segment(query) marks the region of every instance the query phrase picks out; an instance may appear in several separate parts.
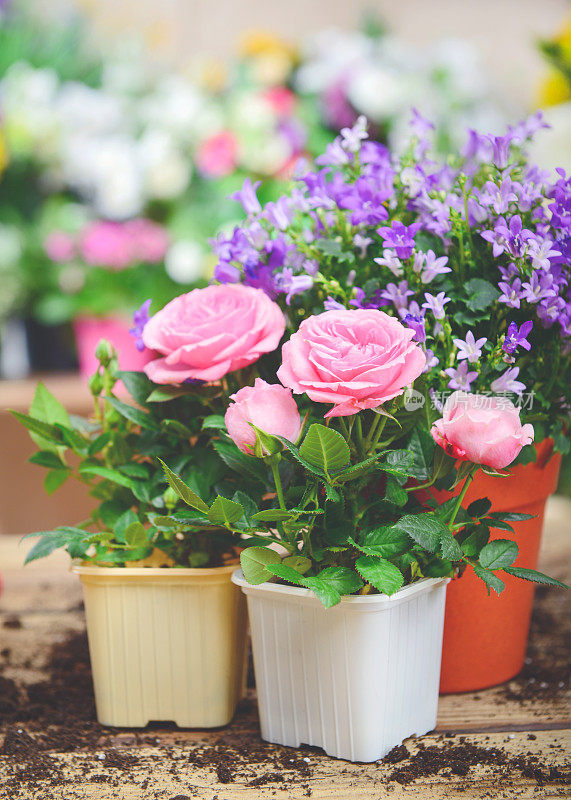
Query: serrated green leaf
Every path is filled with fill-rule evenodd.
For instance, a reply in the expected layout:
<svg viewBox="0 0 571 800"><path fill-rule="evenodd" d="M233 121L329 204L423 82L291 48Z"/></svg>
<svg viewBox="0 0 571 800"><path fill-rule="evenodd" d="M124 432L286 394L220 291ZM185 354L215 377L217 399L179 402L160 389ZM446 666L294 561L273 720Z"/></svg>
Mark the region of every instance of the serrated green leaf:
<svg viewBox="0 0 571 800"><path fill-rule="evenodd" d="M153 389L145 401L148 403L164 403L188 395L188 390L183 388L165 385Z"/></svg>
<svg viewBox="0 0 571 800"><path fill-rule="evenodd" d="M495 575L492 571L482 566L479 563L475 562L471 564L475 573L486 585L488 590L488 594L490 593L490 589L493 589L498 595L505 589L505 585L502 580Z"/></svg>
<svg viewBox="0 0 571 800"><path fill-rule="evenodd" d="M423 429L415 427L412 432L408 441L407 448L412 455L412 470L414 470L413 477L422 480L426 480L431 477L436 445L431 435Z"/></svg>
<svg viewBox="0 0 571 800"><path fill-rule="evenodd" d="M118 517L113 527L114 536L117 542L124 544L126 543L125 533L128 527L134 523L138 522L137 516L133 509L128 509Z"/></svg>
<svg viewBox="0 0 571 800"><path fill-rule="evenodd" d="M519 550L518 546L513 540L497 539L490 542L482 548L479 557L479 563L485 568L493 570L499 570L512 565L518 556Z"/></svg>
<svg viewBox="0 0 571 800"><path fill-rule="evenodd" d="M222 415L213 414L215 415L210 415L205 418L202 425L202 430L210 429L214 429L226 431L225 417Z"/></svg>
<svg viewBox="0 0 571 800"><path fill-rule="evenodd" d="M38 465L48 468L55 469L66 468L66 465L61 460L57 453L51 450L43 451L44 450L34 453L28 460L29 462Z"/></svg>
<svg viewBox="0 0 571 800"><path fill-rule="evenodd" d="M149 379L144 372L138 371L119 371L118 376L123 382L128 391L136 402L143 406L155 386Z"/></svg>
<svg viewBox="0 0 571 800"><path fill-rule="evenodd" d="M61 445L62 439L60 430L54 425L43 422L23 413L13 410L8 412L33 434L38 436L49 443L55 443ZM43 442L40 446L45 449Z"/></svg>
<svg viewBox="0 0 571 800"><path fill-rule="evenodd" d="M265 566L279 563L281 559L278 553L266 547L249 547L241 552L240 557L241 567L245 578L251 585L257 585L267 581L273 576Z"/></svg>
<svg viewBox="0 0 571 800"><path fill-rule="evenodd" d="M162 466L164 472L168 482L171 487L182 500L188 505L206 514L209 514L209 506L189 487L182 480L179 476L175 473L159 458L158 460Z"/></svg>
<svg viewBox="0 0 571 800"><path fill-rule="evenodd" d="M480 498L470 503L466 510L468 515L473 518L477 517L477 518L485 516L490 510L492 506L491 501L487 498Z"/></svg>
<svg viewBox="0 0 571 800"><path fill-rule="evenodd" d="M103 398L122 416L141 428L155 431L159 431L159 425L157 421L147 413L136 407L123 402L112 396L108 396Z"/></svg>
<svg viewBox="0 0 571 800"><path fill-rule="evenodd" d="M284 563L276 562L278 563L270 563L265 566L266 571L271 575L299 586L303 586L303 576L301 572Z"/></svg>
<svg viewBox="0 0 571 800"><path fill-rule="evenodd" d="M69 543L76 540L80 542L90 535L84 530L79 528L67 527L61 527L54 530L35 533L28 535L34 537L40 537L38 542L33 546L27 554L24 563L26 564L32 561L49 555L57 549L64 547Z"/></svg>
<svg viewBox="0 0 571 800"><path fill-rule="evenodd" d="M408 494L404 488L391 476L389 474L387 481L385 492L385 500L399 507L403 507L408 502Z"/></svg>
<svg viewBox="0 0 571 800"><path fill-rule="evenodd" d="M513 576L521 579L530 581L541 584L556 586L567 589L569 588L569 586L557 580L538 571L530 569L510 566L504 568L504 571Z"/></svg>
<svg viewBox="0 0 571 800"><path fill-rule="evenodd" d="M88 456L92 457L102 450L109 442L111 439L111 435L109 432L105 432L96 437L91 443L88 448L87 452Z"/></svg>
<svg viewBox="0 0 571 800"><path fill-rule="evenodd" d="M294 555L286 557L283 560L282 564L288 567L303 575L311 568L312 564L310 559L300 555Z"/></svg>
<svg viewBox="0 0 571 800"><path fill-rule="evenodd" d="M124 475L117 470L97 465L87 463L79 465L79 470L80 474L85 476L100 477L122 486L126 488L133 489L134 483L132 479Z"/></svg>
<svg viewBox="0 0 571 800"><path fill-rule="evenodd" d="M427 551L432 553L436 552L441 540L442 535L446 536L447 527L444 522L440 519L432 512L427 512L416 515L405 515L399 521L394 524L393 528L406 533L418 544Z"/></svg>
<svg viewBox="0 0 571 800"><path fill-rule="evenodd" d="M465 538L461 543L461 549L465 556L470 557L477 557L481 550L487 543L489 539L489 529L485 526L479 525L476 529Z"/></svg>
<svg viewBox="0 0 571 800"><path fill-rule="evenodd" d="M333 479L333 484L338 485L346 482L350 480L354 480L368 473L375 464L379 462L379 461L383 454L379 454L368 458L349 467L341 472L336 474Z"/></svg>
<svg viewBox="0 0 571 800"><path fill-rule="evenodd" d="M214 448L226 465L241 476L247 475L255 479L264 485L267 485L267 477L263 462L258 459L243 453L238 449L234 443L229 440L218 440L213 443Z"/></svg>
<svg viewBox="0 0 571 800"><path fill-rule="evenodd" d="M402 586L404 581L404 576L396 566L389 561L372 556L363 556L357 559L355 566L357 570L364 579L382 593L391 595L398 591Z"/></svg>
<svg viewBox="0 0 571 800"><path fill-rule="evenodd" d="M488 515L491 519L497 520L497 519L509 522L513 521L515 522L520 521L524 521L535 518L536 515L528 514L524 513L508 512L493 512Z"/></svg>
<svg viewBox="0 0 571 800"><path fill-rule="evenodd" d="M296 515L291 511L285 510L277 508L259 511L252 515L252 520L264 522L283 521L290 519Z"/></svg>
<svg viewBox="0 0 571 800"><path fill-rule="evenodd" d="M299 453L302 458L328 475L333 471L342 469L350 462L350 450L344 438L339 432L318 423L314 423L310 427L299 449Z"/></svg>
<svg viewBox="0 0 571 800"><path fill-rule="evenodd" d="M70 474L70 470L66 468L64 469L58 469L52 470L45 475L44 484L45 490L48 495L52 494L65 483Z"/></svg>
<svg viewBox="0 0 571 800"><path fill-rule="evenodd" d="M443 558L453 562L460 561L462 558L463 553L459 543L448 527L446 525L441 534L440 540L441 550L441 554Z"/></svg>
<svg viewBox="0 0 571 800"><path fill-rule="evenodd" d="M381 526L370 531L362 538L359 548L363 550L367 554L379 557L391 558L402 554L411 548L412 545L410 537L406 532L399 531L392 527Z"/></svg>
<svg viewBox="0 0 571 800"><path fill-rule="evenodd" d="M504 530L515 534L514 528L508 523L502 520L494 519L490 517L483 517L480 521L486 524L490 527L500 530Z"/></svg>
<svg viewBox="0 0 571 800"><path fill-rule="evenodd" d="M395 450L386 454L385 460L379 464L379 469L386 473L396 476L409 477L414 477L414 458L412 452L405 450Z"/></svg>
<svg viewBox="0 0 571 800"><path fill-rule="evenodd" d="M126 529L124 536L126 544L132 547L139 547L147 545L147 532L143 525L139 521L131 523Z"/></svg>
<svg viewBox="0 0 571 800"><path fill-rule="evenodd" d="M219 495L216 498L208 511L207 516L212 523L226 526L231 525L244 517L244 510L242 505Z"/></svg>
<svg viewBox="0 0 571 800"><path fill-rule="evenodd" d="M177 420L165 419L160 421L160 426L162 430L166 431L167 434L173 434L178 436L185 440L189 440L193 435L192 431L185 425Z"/></svg>

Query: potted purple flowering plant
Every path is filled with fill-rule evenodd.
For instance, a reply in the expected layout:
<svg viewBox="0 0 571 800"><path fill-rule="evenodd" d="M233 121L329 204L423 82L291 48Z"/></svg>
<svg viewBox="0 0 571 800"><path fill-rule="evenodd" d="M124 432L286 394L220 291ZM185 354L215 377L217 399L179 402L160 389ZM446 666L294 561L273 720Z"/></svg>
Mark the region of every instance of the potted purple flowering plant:
<svg viewBox="0 0 571 800"><path fill-rule="evenodd" d="M528 162L525 148L544 124L540 112L497 137L470 131L462 151L442 162L430 156L433 125L413 110L410 144L398 159L380 143L369 140L364 117L329 144L312 171L300 171L290 193L262 207L248 181L239 196L248 215L246 222L215 242L218 261L214 276L223 283L241 282L262 288L282 305L294 331L308 315L341 308L382 309L415 331L415 340L426 354L426 368L405 405L411 413L397 427L390 420L386 432L408 447L426 447L430 430L448 395L459 390L514 399L520 408L523 421L534 425L536 444L522 449L511 476L495 483L481 471L465 497L465 505L480 497L501 494L502 508L509 508L520 545L520 567L536 567L546 497L555 489L561 455L570 449L566 431L570 390L568 358L571 328L569 285L571 254L571 180L559 169L554 177ZM500 682L516 674L523 664L534 587L508 581L508 592L492 600L466 577L450 586L445 635L443 689L468 690ZM495 634L500 605L509 624L503 627L497 659L489 658L484 666L476 655ZM435 493L455 486L455 469L425 488ZM470 615L455 616L455 607L468 608ZM517 514L535 515L531 521Z"/></svg>

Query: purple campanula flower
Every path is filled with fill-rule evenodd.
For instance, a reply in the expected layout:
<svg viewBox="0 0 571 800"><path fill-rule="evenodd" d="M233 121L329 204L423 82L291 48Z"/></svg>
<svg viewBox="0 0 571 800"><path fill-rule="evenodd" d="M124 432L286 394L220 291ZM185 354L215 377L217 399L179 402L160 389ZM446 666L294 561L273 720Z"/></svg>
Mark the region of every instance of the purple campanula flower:
<svg viewBox="0 0 571 800"><path fill-rule="evenodd" d="M128 331L135 340L135 345L138 351L143 352L146 348L145 344L142 337L144 329L150 317L149 312L152 300L150 298L143 303L139 309L134 312L133 317L133 327Z"/></svg>
<svg viewBox="0 0 571 800"><path fill-rule="evenodd" d="M361 258L365 258L366 256L368 246L373 243L373 239L360 233L356 233L353 238L353 243L355 247L359 250L359 254Z"/></svg>
<svg viewBox="0 0 571 800"><path fill-rule="evenodd" d="M444 305L450 302L451 298L447 298L444 291L437 294L436 296L429 293L425 293L424 296L426 300L422 307L430 310L433 314L436 320L440 320L445 318L446 314L444 307Z"/></svg>
<svg viewBox="0 0 571 800"><path fill-rule="evenodd" d="M508 163L510 151L510 147L515 137L513 133L509 133L504 136L487 136L492 146L493 154L492 158L495 166L504 170Z"/></svg>
<svg viewBox="0 0 571 800"><path fill-rule="evenodd" d="M381 236L386 247L394 248L398 257L402 259L408 259L414 250L415 243L414 238L422 226L421 223L414 223L409 226L404 225L401 221L395 220L390 227L384 227L377 229L377 233Z"/></svg>
<svg viewBox="0 0 571 800"><path fill-rule="evenodd" d="M343 149L354 154L360 150L362 141L368 138L369 135L367 131L367 120L365 116L360 115L353 126L342 128L340 132Z"/></svg>
<svg viewBox="0 0 571 800"><path fill-rule="evenodd" d="M276 292L286 294L286 303L289 307L292 298L295 294L299 294L310 290L313 286L313 279L308 275L294 275L293 270L286 266L282 271L273 276L273 284Z"/></svg>
<svg viewBox="0 0 571 800"><path fill-rule="evenodd" d="M466 143L462 149L461 154L465 160L474 160L485 163L491 162L493 152L491 143L487 137L472 129L468 129L468 137Z"/></svg>
<svg viewBox="0 0 571 800"><path fill-rule="evenodd" d="M554 242L548 238L536 239L530 240L528 255L531 259L531 262L534 269L549 270L552 262L549 260L561 255L559 250L553 248Z"/></svg>
<svg viewBox="0 0 571 800"><path fill-rule="evenodd" d="M402 280L398 285L394 283L388 283L385 289L380 293L380 297L392 303L398 311L399 310L408 305L408 297L413 295L415 293L408 288L408 284L406 280Z"/></svg>
<svg viewBox="0 0 571 800"><path fill-rule="evenodd" d="M504 237L506 244L506 249L512 256L521 257L525 251L527 241L534 238L533 232L522 227L522 221L520 215L514 215L509 222L509 226L498 222L495 227L497 232Z"/></svg>
<svg viewBox="0 0 571 800"><path fill-rule="evenodd" d="M510 203L517 202L518 196L514 190L514 185L509 177L504 177L499 186L492 181L487 181L482 188L480 195L480 202L486 205L491 206L498 215L506 213L508 211Z"/></svg>
<svg viewBox="0 0 571 800"><path fill-rule="evenodd" d="M378 309L380 304L379 302L380 296L378 292L374 293L373 297L367 299L365 291L359 287L354 287L355 296L349 303L349 305L359 309Z"/></svg>
<svg viewBox="0 0 571 800"><path fill-rule="evenodd" d="M240 203L241 203L247 215L252 215L261 211L261 206L256 193L259 186L261 185L261 181L252 182L250 178L245 178L242 189L230 195L230 198Z"/></svg>
<svg viewBox="0 0 571 800"><path fill-rule="evenodd" d="M519 345L528 351L531 349L531 345L526 337L529 334L533 327L533 321L526 321L518 328L517 323L513 322L510 323L502 346L503 351L510 355L514 353Z"/></svg>
<svg viewBox="0 0 571 800"><path fill-rule="evenodd" d="M511 284L505 281L499 282L498 286L502 293L498 299L498 301L512 308L520 308L520 302L524 295L522 291L521 281L519 277L516 277Z"/></svg>
<svg viewBox="0 0 571 800"><path fill-rule="evenodd" d="M241 272L239 268L233 265L223 261L221 261L215 266L214 273L214 279L219 282L224 284L231 283L236 283L240 282L241 276Z"/></svg>
<svg viewBox="0 0 571 800"><path fill-rule="evenodd" d="M315 163L321 166L343 166L349 163L352 157L343 147L339 137L336 137L332 142L328 143L324 153L315 159Z"/></svg>
<svg viewBox="0 0 571 800"><path fill-rule="evenodd" d="M426 373L439 364L439 360L431 349L427 349L425 353L426 357L426 363L422 373Z"/></svg>
<svg viewBox="0 0 571 800"><path fill-rule="evenodd" d="M290 198L286 196L282 196L277 201L267 203L264 208L263 215L268 221L278 229L284 231L288 228L293 218L293 208Z"/></svg>
<svg viewBox="0 0 571 800"><path fill-rule="evenodd" d="M396 255L396 250L389 248L383 249L383 256L373 259L375 263L379 264L381 266L385 266L397 277L401 277L403 273L403 266L401 261Z"/></svg>
<svg viewBox="0 0 571 800"><path fill-rule="evenodd" d="M448 257L444 256L437 258L434 252L430 248L424 255L424 266L421 273L421 278L423 285L432 282L438 275L445 274L452 271L451 268L446 266L448 262Z"/></svg>
<svg viewBox="0 0 571 800"><path fill-rule="evenodd" d="M468 361L462 361L458 368L451 367L444 370L444 371L450 378L447 386L453 390L459 390L470 391L471 385L478 376L478 371L468 371Z"/></svg>
<svg viewBox="0 0 571 800"><path fill-rule="evenodd" d="M502 375L491 383L491 388L492 392L497 393L512 392L520 395L526 389L525 384L516 380L519 374L519 367L513 367L507 369Z"/></svg>
<svg viewBox="0 0 571 800"><path fill-rule="evenodd" d="M522 296L530 303L534 304L542 300L556 296L556 292L553 286L553 276L549 273L543 273L533 272L529 281L522 284Z"/></svg>
<svg viewBox="0 0 571 800"><path fill-rule="evenodd" d="M351 221L352 225L374 225L388 218L388 212L383 204L387 198L383 192L378 192L367 178L358 178L353 186L346 186L344 193L337 201L340 208L352 210Z"/></svg>
<svg viewBox="0 0 571 800"><path fill-rule="evenodd" d="M412 313L410 308L402 318L404 324L415 331L414 341L421 343L425 342L427 337L425 326L424 313Z"/></svg>
<svg viewBox="0 0 571 800"><path fill-rule="evenodd" d="M537 316L542 320L543 327L548 328L554 324L565 310L566 305L563 298L556 296L551 296L542 300L539 304L537 310Z"/></svg>
<svg viewBox="0 0 571 800"><path fill-rule="evenodd" d="M346 310L345 306L340 303L330 296L328 296L324 303L324 307L326 311L335 310Z"/></svg>
<svg viewBox="0 0 571 800"><path fill-rule="evenodd" d="M457 357L458 362L465 359L470 363L477 362L481 356L483 345L487 342L487 338L483 337L476 340L472 331L468 331L465 340L454 338L454 343L458 349Z"/></svg>

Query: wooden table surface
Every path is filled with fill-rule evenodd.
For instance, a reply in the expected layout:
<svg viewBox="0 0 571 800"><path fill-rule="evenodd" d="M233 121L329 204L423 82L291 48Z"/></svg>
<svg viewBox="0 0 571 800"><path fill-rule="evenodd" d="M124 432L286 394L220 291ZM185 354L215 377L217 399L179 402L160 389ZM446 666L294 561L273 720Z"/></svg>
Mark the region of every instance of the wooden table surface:
<svg viewBox="0 0 571 800"><path fill-rule="evenodd" d="M537 594L528 658L522 676L500 687L474 693L440 697L437 729L425 737L405 741L408 752L392 763L354 764L329 758L316 748L289 749L262 743L257 726L255 692L252 688L229 728L215 731L183 731L170 726L152 726L142 731L105 729L97 725L92 716L84 721L90 744L83 747L82 740L58 748L48 747L44 756L58 773L58 781L37 777L27 766L19 782L14 782L14 773L23 769L18 751L10 751L7 735L29 735L39 743L47 733L55 731L65 743L57 708L54 704L54 721L40 730L32 718L4 726L0 704L0 800L60 800L92 798L99 800L263 800L267 798L366 800L412 798L440 800L451 798L535 798L570 797L569 772L565 773L571 742L571 712L566 678L569 635L569 592L543 588ZM74 636L83 638L85 625L79 583L68 571L66 556L56 555L22 569L21 565L26 543L19 547L16 537L0 536L0 572L4 583L0 601L0 681L13 679L22 693L47 676L46 654L66 650ZM556 497L549 504L540 567L558 577L569 580L571 549L571 501ZM77 666L77 680L89 680L86 655ZM76 689L73 672L68 685L71 697Z"/></svg>

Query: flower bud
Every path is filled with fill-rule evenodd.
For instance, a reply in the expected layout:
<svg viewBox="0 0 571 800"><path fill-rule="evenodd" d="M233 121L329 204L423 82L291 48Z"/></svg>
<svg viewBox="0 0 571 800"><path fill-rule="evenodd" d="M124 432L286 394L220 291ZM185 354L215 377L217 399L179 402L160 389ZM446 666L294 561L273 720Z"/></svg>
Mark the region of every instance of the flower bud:
<svg viewBox="0 0 571 800"><path fill-rule="evenodd" d="M115 353L114 348L108 340L102 339L97 344L95 352L95 356L103 367L107 367Z"/></svg>

